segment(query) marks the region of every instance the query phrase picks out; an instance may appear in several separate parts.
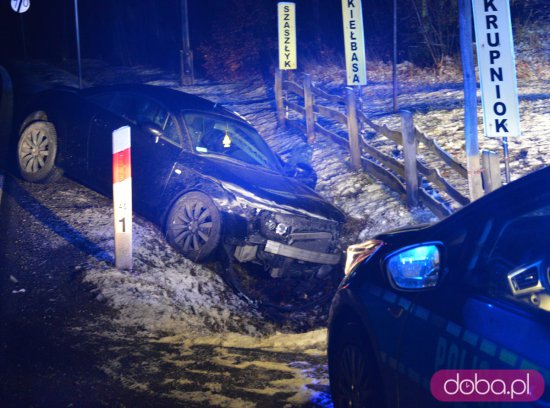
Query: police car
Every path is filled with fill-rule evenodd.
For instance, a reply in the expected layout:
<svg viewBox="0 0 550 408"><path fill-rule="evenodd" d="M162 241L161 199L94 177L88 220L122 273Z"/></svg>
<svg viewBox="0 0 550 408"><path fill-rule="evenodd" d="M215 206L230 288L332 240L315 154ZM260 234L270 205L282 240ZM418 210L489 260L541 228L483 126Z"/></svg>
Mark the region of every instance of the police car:
<svg viewBox="0 0 550 408"><path fill-rule="evenodd" d="M433 375L441 370L475 369L534 370L545 380L546 391L541 398L527 406L550 407L550 166L522 178L489 194L434 225L400 230L380 235L371 240L348 248L345 276L333 300L329 317L328 356L331 390L335 407L428 407L441 405L429 389Z"/></svg>

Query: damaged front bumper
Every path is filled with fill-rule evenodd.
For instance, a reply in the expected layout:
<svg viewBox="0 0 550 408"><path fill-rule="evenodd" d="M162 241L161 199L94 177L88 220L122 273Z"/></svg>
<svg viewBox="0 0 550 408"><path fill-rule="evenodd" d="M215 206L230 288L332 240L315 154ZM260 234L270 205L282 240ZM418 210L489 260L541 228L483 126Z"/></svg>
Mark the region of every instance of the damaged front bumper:
<svg viewBox="0 0 550 408"><path fill-rule="evenodd" d="M315 276L321 278L328 276L335 266L341 264L342 254L338 244L340 224L332 220L262 211L249 224L247 240L235 244L234 255L236 260L242 263L251 262L263 265L264 269L274 278L285 277L306 277Z"/></svg>
<svg viewBox="0 0 550 408"><path fill-rule="evenodd" d="M304 249L274 241L268 240L265 246L265 252L307 262L331 265L336 265L340 262L341 256L340 254L332 254L313 251Z"/></svg>

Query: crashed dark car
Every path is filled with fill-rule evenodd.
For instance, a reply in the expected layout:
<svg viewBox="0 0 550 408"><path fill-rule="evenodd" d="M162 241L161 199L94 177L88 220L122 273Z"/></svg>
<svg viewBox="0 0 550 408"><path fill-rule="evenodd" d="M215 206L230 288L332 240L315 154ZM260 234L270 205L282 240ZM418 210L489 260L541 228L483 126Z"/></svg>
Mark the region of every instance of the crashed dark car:
<svg viewBox="0 0 550 408"><path fill-rule="evenodd" d="M328 355L330 382L335 407L421 407L444 406L432 394L431 379L439 370L476 369L505 370L536 370L546 382L546 393L538 400L520 406L550 406L550 249L548 238L550 231L550 166L494 191L436 224L390 232L348 248L345 276L333 300L329 318Z"/></svg>
<svg viewBox="0 0 550 408"><path fill-rule="evenodd" d="M343 214L314 191L315 174L308 165L288 166L275 154L252 126L243 118L219 105L198 97L166 88L144 85L121 85L80 90L70 89L49 90L39 94L23 117L17 153L22 178L35 182L53 181L62 172L105 195L112 196L112 132L123 126L131 126L133 205L137 212L156 222L166 233L167 240L185 256L195 261L202 261L214 257L219 247L227 248L236 261L260 264L273 278L292 274L303 274L314 277L327 274L341 260L338 248L339 229L344 220Z"/></svg>

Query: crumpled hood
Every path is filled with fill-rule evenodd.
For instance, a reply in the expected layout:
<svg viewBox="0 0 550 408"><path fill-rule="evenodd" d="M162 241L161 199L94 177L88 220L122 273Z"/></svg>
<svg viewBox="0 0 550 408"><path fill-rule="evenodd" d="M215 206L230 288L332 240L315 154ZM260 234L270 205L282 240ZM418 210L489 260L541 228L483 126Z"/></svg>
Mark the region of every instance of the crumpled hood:
<svg viewBox="0 0 550 408"><path fill-rule="evenodd" d="M304 184L294 179L256 166L242 165L228 159L202 155L200 169L201 174L221 183L224 188L234 194L239 201L243 201L255 207L272 211L279 211L328 219L342 223L345 222L345 216L342 212Z"/></svg>

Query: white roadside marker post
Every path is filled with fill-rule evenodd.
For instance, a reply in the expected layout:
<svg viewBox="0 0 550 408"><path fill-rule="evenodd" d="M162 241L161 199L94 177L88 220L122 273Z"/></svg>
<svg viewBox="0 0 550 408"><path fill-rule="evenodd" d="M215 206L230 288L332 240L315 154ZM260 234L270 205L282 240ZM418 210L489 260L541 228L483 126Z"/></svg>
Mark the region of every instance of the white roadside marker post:
<svg viewBox="0 0 550 408"><path fill-rule="evenodd" d="M118 269L132 270L132 189L131 166L131 130L129 126L125 126L113 131L112 135L113 157L113 194L114 216L115 242L115 264Z"/></svg>

